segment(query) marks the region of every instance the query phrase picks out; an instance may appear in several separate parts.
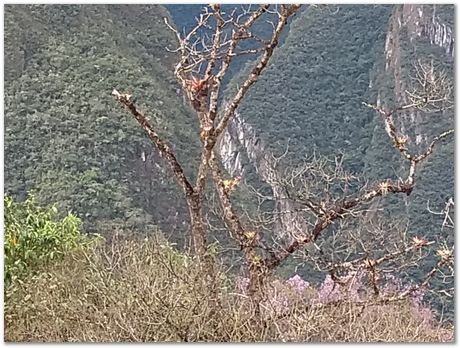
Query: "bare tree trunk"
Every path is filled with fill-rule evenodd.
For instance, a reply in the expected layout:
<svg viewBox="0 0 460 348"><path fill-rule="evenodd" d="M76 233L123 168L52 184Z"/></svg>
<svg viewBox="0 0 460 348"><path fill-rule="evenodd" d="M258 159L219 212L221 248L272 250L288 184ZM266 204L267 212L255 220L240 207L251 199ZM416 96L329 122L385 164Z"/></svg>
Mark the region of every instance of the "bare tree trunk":
<svg viewBox="0 0 460 348"><path fill-rule="evenodd" d="M128 109L144 130L150 139L155 145L159 151L161 157L165 158L175 176L178 183L185 195L187 205L189 210L191 225L191 230L193 241L193 247L196 255L203 264L205 273L212 277L214 269L211 257L207 253L207 242L206 233L203 222L202 211L202 193L198 192L191 184L187 178L181 165L177 159L174 153L167 143L161 139L150 122L147 119L142 111L138 109L131 99L131 96L127 94L121 94L115 89L112 94L116 96L119 101Z"/></svg>
<svg viewBox="0 0 460 348"><path fill-rule="evenodd" d="M187 197L187 203L189 211L191 224L191 232L193 241L193 245L194 251L201 263L204 267L205 271L208 275L212 275L214 271L214 267L211 256L207 251L207 240L206 231L205 227L203 223L203 205L199 195L195 193Z"/></svg>

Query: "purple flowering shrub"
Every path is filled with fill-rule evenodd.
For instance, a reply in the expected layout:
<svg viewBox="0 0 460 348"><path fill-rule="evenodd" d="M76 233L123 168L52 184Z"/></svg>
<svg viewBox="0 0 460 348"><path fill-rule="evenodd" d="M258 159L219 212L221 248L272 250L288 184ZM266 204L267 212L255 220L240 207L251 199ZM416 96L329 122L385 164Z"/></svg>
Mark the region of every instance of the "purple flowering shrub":
<svg viewBox="0 0 460 348"><path fill-rule="evenodd" d="M440 329L433 311L423 301L425 293L423 289L414 287L410 284L406 284L400 279L392 275L386 275L380 282L379 294L375 295L368 283L364 272L356 272L340 277L340 282L336 282L327 274L322 283L316 288L297 274L285 281L273 280L267 287L264 300L261 304L264 316L272 318L284 318L295 310L304 309L327 308L327 305L334 305L340 303L344 305L357 305L361 310L362 317L371 317L376 315L389 317L398 316L403 308L410 316L410 321L416 323L418 329L436 336L440 342L452 342L454 338L454 330ZM243 295L247 293L249 282L247 278L240 277L237 282L237 290ZM378 303L378 299L386 299L407 293L407 300L402 302ZM376 300L377 304L371 304L372 300Z"/></svg>

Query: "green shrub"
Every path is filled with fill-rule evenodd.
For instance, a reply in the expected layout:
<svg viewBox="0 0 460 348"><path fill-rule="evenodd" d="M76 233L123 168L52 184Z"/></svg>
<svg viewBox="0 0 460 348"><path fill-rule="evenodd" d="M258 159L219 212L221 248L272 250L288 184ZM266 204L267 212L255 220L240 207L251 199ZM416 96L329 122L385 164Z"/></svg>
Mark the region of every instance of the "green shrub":
<svg viewBox="0 0 460 348"><path fill-rule="evenodd" d="M79 218L70 213L61 220L57 218L58 212L55 206L45 207L40 207L32 194L26 201L20 203L16 202L6 194L4 200L4 275L5 289L11 286L18 280L20 281L35 271L38 267L61 258L65 254L73 250L87 248L96 240L80 234L80 228L81 222Z"/></svg>

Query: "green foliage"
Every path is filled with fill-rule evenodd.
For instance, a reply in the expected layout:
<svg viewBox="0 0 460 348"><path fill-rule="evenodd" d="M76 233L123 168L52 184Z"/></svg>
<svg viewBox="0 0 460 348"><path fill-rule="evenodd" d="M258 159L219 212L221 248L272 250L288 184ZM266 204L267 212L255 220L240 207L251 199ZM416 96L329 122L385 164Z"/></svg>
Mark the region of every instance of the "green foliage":
<svg viewBox="0 0 460 348"><path fill-rule="evenodd" d="M135 121L114 100L110 94L113 88L133 94L162 137L171 142L189 177L196 165L198 144L196 119L185 104L172 74L172 66L177 57L165 49L176 47L174 35L164 26L163 17L170 17L163 7L155 5L130 6L82 5L6 5L5 11L5 191L15 197L25 198L28 191L35 190L38 203L58 202L58 212L71 210L92 228L108 221L141 229L162 222L174 239L182 235L186 211L178 198L182 197L165 165ZM395 104L395 76L386 67L385 42L395 6L340 6L310 6L297 15L281 48L277 49L268 68L238 110L275 153L283 153L287 142L290 147L290 162L297 164L314 151L327 156L343 153L347 169L372 180L390 177L396 179L404 172L399 155L389 142L381 120L375 113L361 105L363 101L374 102L379 98L385 106ZM426 211L427 199L437 211L447 198L453 196L453 142L437 146L432 157L421 166L415 191L407 198L388 196L382 199L388 218L409 222L412 234L436 238L440 221ZM408 81L411 73L411 62L415 59L434 60L449 72L453 72L453 60L424 36L413 38L403 29L393 37L399 37L401 80ZM417 125L429 139L438 132L454 125L453 113L446 112L417 120ZM453 23L451 7L437 7L437 14L449 24ZM180 10L172 5L170 9L191 24L190 7ZM245 170L245 178L252 184L259 179L255 170ZM234 195L235 200L244 201L245 191L241 190ZM260 27L260 35L265 38L271 28ZM243 74L232 80L231 89L242 78ZM232 67L238 71L245 58ZM209 251L218 253L218 247L214 244ZM247 204L248 210L258 208Z"/></svg>
<svg viewBox="0 0 460 348"><path fill-rule="evenodd" d="M74 215L70 213L61 220L55 219L58 211L55 205L45 208L38 206L34 196L30 195L26 201L19 203L15 202L11 197L5 194L4 199L4 276L5 286L8 287L18 281L23 280L34 273L39 267L60 259L65 255L76 250L83 250L93 245L97 238L93 237L90 238L80 234L80 220Z"/></svg>
<svg viewBox="0 0 460 348"><path fill-rule="evenodd" d="M453 57L446 54L444 49L431 44L427 36L410 33L404 25L399 29L396 11L401 11L400 6L375 5L371 6L342 5L338 6L325 5L308 8L293 21L284 45L276 50L269 66L253 88L239 109L243 118L256 129L259 137L268 145L268 149L281 155L289 144L289 163L301 163L305 155L315 151L326 156L342 155L346 169L373 182L388 178L396 180L407 175L407 165L393 146L385 130L381 116L363 106L362 102L376 103L378 99L387 109L395 106L396 85L402 90L408 89L414 75L414 63L418 61L427 62L433 61L437 68L453 74ZM388 217L408 220L415 231L437 231L440 222L425 210L428 199L439 211L447 199L453 196L453 142L450 138L437 146L431 157L419 167L418 180L413 194L407 199L390 195L382 200ZM424 151L432 138L441 132L454 126L453 111L447 111L429 114L406 113L395 115L397 126L411 137L410 149L417 153ZM387 68L388 54L385 50L386 39L391 35L397 43L397 49L392 47L392 54L397 56L397 74L393 71L393 67ZM254 184L256 175L250 163L244 163L246 179ZM230 84L231 92L248 71L247 67ZM436 6L437 14L443 13L442 20L448 17L448 6ZM424 15L431 19L432 7L424 7ZM427 139L419 142L417 136ZM446 23L452 23L451 17Z"/></svg>
<svg viewBox="0 0 460 348"><path fill-rule="evenodd" d="M381 202L385 216L394 220L407 221L411 236L423 236L430 240L448 239L453 242L453 236L446 230L440 231L444 216L431 214L427 207L434 211L441 212L449 198L454 197L454 144L453 137L448 137L436 145L433 152L417 169L415 188L409 197L389 197ZM405 26L400 29L396 19L392 19L394 26L389 26L395 47L388 48L393 51L394 60L389 64L382 51L375 63L374 84L372 90L374 103L378 96L387 109L403 103L398 95L405 89L412 90L413 85L417 87L415 80L417 63L432 65L438 73L442 71L452 77L451 82L453 86L454 66L454 57L446 53L445 49L432 44L424 34L418 37ZM397 127L410 137L408 148L414 154L424 153L432 139L444 131L455 127L454 109L426 113L416 110L394 114L394 119ZM384 129L382 120L376 119L372 139L366 155L365 175L373 180L385 177L396 179L407 176L408 163L402 159L398 151L393 148ZM436 6L423 7L423 15L430 23L434 8L445 25L452 25L454 16L450 5ZM410 275L417 278L431 269L435 261L433 259L433 264L427 263L425 267L418 268ZM401 7L394 7L394 17L397 10L401 11Z"/></svg>
<svg viewBox="0 0 460 348"><path fill-rule="evenodd" d="M175 45L174 37L162 20L169 15L162 6L50 5L8 5L5 9L5 51L9 61L24 61L21 66L12 63L5 66L5 190L13 196L23 198L30 189L36 192L38 201L45 204L56 202L63 211L72 209L84 222L84 227L93 229L99 221L113 220L137 227L157 221L164 222L177 211L184 211L175 198L181 194L164 163L140 127L110 94L114 88L134 95L162 137L172 143L188 175L194 167L198 140L195 121L178 92L171 68L176 57L165 49ZM147 163L142 160L143 152L150 158Z"/></svg>

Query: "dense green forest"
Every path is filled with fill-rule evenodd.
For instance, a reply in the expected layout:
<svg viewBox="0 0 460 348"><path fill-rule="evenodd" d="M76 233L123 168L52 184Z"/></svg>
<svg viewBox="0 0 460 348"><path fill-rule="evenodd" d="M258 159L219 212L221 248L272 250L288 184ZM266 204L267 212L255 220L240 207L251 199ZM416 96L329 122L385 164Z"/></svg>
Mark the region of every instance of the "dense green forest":
<svg viewBox="0 0 460 348"><path fill-rule="evenodd" d="M305 155L311 155L315 150L326 156L343 155L347 169L373 180L400 175L404 169L397 153L387 139L382 120L371 110L363 106L362 102L375 103L380 92L387 90L387 94L379 97L388 101L389 106L394 105L391 95L396 83L390 71L385 71L385 41L394 6L381 5L365 7L352 5L310 9L294 20L285 45L274 57L272 64L241 107L241 112L247 121L255 126L260 137L266 140L270 150L281 154L289 142L291 160L300 162ZM441 146L420 173L421 181L407 203L397 204L390 210L392 214L402 211L400 218L408 218L415 228L432 230L436 234L439 221L430 217L425 208L428 199L435 207L441 207L454 192L453 160L453 141ZM434 60L453 77L453 57L445 54L441 47L433 47L427 39L411 40L406 32L402 31L400 41L403 77L407 81L413 72L411 64L418 59ZM415 128L429 139L454 125L453 110L442 113L425 115L416 126L406 121L406 127L415 134ZM420 153L427 145L427 140L415 147ZM403 114L401 118L409 118Z"/></svg>
<svg viewBox="0 0 460 348"><path fill-rule="evenodd" d="M24 199L28 191L35 190L43 203L60 202L65 209L76 211L90 226L99 221L108 220L140 225L147 221L154 223L183 210L171 205L178 193L162 165L152 167L152 162L162 163L137 126L111 99L110 92L113 88L132 90L150 117L159 123L164 135L177 149L177 153L192 167L196 156L191 145L198 144L194 133L195 121L182 97L171 73L175 55L165 49L175 47L174 35L164 27L163 17L170 15L160 6L51 6L6 6L5 17L5 97L6 191ZM294 161L315 151L327 156L343 153L348 169L356 173L366 173L370 179L399 174L398 156L386 139L382 124L373 112L360 103L376 101L377 93L394 85L391 74L384 71L385 59L384 46L393 6L355 6L319 7L306 9L295 18L282 49L275 53L272 64L242 105L241 112L262 139L266 140L270 150L281 152L288 141ZM437 222L423 209L428 199L438 209L453 193L453 168L452 143L440 147L437 154L424 165L420 184L405 206L398 203L389 211L404 211L402 215L419 229L435 229ZM402 30L400 42L404 76L408 77L411 60L433 58L444 68L453 71L453 58L423 38L414 41ZM200 5L167 5L179 28L189 28L200 11ZM418 125L428 138L453 125L452 113L433 115ZM143 156L153 156L154 160L142 162ZM159 201L159 197L172 199L168 203ZM237 62L235 70L245 62ZM449 11L444 14L449 21Z"/></svg>
<svg viewBox="0 0 460 348"><path fill-rule="evenodd" d="M73 211L83 219L86 227L94 230L97 223L125 225L140 228L146 224L158 224L183 211L176 199L178 192L163 167L162 161L137 126L114 101L110 93L115 88L134 91L151 119L158 123L163 135L174 144L180 157L192 168L196 138L192 136L195 125L188 108L183 102L171 72L174 56L164 48L174 45L173 35L163 28L163 17L169 14L160 6L142 6L133 8L126 6L6 6L5 61L5 190L15 196L24 198L29 191L35 191L39 200L45 203L57 202L66 211ZM173 225L182 223L169 219L168 224Z"/></svg>
<svg viewBox="0 0 460 348"><path fill-rule="evenodd" d="M136 122L111 96L113 89L130 93L163 138L170 144L192 182L199 162L199 126L193 109L174 76L174 66L179 58L175 34L165 24L165 18L182 33L193 27L204 5L4 5L5 191L8 203L16 210L21 201L27 206L56 204L49 216L57 216L56 228L85 233L98 233L111 240L117 230L134 239L160 231L170 243L177 243L181 249L190 246L189 219L184 197L165 161ZM407 5L306 5L290 21L268 66L238 108L239 114L265 145L264 150L279 156L289 149L282 163L288 168L300 165L306 157L316 154L332 159L341 155L346 171L361 180L351 190L388 178L396 181L407 174L408 167L389 139L381 116L362 103L372 103L394 108L408 102L407 93L413 86L418 64L424 64L446 74L448 84L454 85L453 33L435 31L454 24L453 5L428 5L417 8ZM454 195L454 139L450 136L436 146L431 156L419 166L414 191L409 195L392 195L376 200L365 217L367 222L391 228L396 225L408 231L408 237L421 236L431 241L447 240L452 245L454 240L452 229L442 228L444 214L436 215ZM408 148L422 154L435 136L454 126L454 108L436 112L402 111L394 116L396 124L409 135ZM261 213L249 193L250 184L269 196L271 188L259 175L259 169L237 145L238 158L243 168L243 183L233 197L251 213ZM247 55L235 59L223 81L224 93L220 99L224 100L239 87L256 57ZM297 273L319 285L325 276L312 271L310 266L299 267L293 259L281 267L278 275L285 278ZM399 276L406 279L421 279L436 263L434 253L425 264ZM270 38L275 13L266 13L267 17L255 25L254 30L262 38ZM210 242L218 240L224 248L234 245L218 223ZM232 252L221 257L227 266L238 268L241 260ZM436 309L453 313L453 302L445 303L436 299ZM325 239L331 238L338 227L332 225ZM229 13L236 7L224 4L223 11ZM238 7L235 11L243 13L245 8Z"/></svg>

